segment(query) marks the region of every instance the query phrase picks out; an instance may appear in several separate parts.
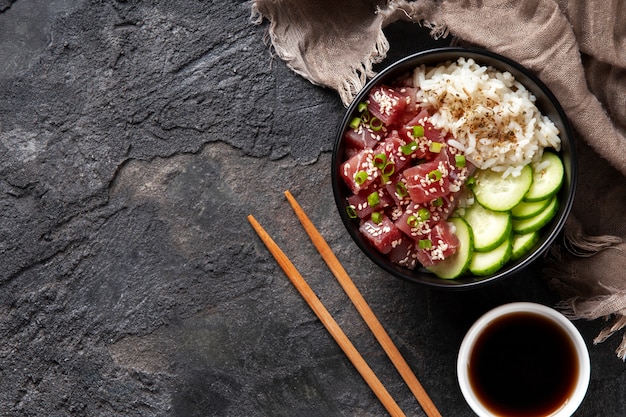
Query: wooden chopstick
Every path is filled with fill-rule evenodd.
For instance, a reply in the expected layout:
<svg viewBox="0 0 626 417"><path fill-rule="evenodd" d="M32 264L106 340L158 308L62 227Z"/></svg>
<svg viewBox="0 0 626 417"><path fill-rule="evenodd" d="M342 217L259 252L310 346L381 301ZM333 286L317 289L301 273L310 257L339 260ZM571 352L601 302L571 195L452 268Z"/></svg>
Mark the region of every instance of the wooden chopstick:
<svg viewBox="0 0 626 417"><path fill-rule="evenodd" d="M299 219L314 245L337 279L386 353L425 412L430 417L441 417L441 415L417 378L373 312L325 240L289 191L285 191L285 195L295 213Z"/></svg>
<svg viewBox="0 0 626 417"><path fill-rule="evenodd" d="M290 280L332 336L378 398L391 416L400 417L405 415L345 334L301 275L285 254L253 216L249 215L248 220Z"/></svg>

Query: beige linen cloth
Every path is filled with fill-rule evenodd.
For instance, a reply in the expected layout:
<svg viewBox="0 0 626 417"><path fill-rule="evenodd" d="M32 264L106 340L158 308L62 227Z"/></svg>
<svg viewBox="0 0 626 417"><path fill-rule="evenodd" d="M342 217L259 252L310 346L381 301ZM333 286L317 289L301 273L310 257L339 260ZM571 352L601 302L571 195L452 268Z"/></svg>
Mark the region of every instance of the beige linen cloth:
<svg viewBox="0 0 626 417"><path fill-rule="evenodd" d="M491 0L464 1L344 0L252 0L252 17L256 24L269 20L268 32L273 50L294 71L314 83L336 90L346 107L373 73L372 66L384 58L390 47L382 29L398 20L411 21L429 28L433 37L452 36L455 42L483 47L513 59L535 72L557 97L571 120L579 143L580 176L573 210L566 226L564 243L552 245L544 273L550 284L563 298L563 311L573 319L606 319L608 324L593 342L599 343L626 326L626 112L626 0L535 0L513 1ZM622 360L626 359L626 334L616 352Z"/></svg>

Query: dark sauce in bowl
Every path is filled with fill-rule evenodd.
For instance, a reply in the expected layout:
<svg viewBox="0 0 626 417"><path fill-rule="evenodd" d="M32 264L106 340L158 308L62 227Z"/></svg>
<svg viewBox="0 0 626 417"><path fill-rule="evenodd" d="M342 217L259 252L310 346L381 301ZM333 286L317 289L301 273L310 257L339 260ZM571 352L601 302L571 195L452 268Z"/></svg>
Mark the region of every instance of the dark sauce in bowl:
<svg viewBox="0 0 626 417"><path fill-rule="evenodd" d="M547 318L531 312L516 312L502 316L490 323L476 341L469 362L469 383L481 403L494 414L521 417L548 416L564 406L576 388L579 370L576 348L565 330Z"/></svg>

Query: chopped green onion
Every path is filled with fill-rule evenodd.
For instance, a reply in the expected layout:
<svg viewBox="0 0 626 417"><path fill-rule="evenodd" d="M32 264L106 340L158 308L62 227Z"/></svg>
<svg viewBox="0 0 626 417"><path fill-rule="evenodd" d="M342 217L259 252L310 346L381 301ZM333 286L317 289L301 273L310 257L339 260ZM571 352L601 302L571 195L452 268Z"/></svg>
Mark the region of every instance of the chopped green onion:
<svg viewBox="0 0 626 417"><path fill-rule="evenodd" d="M356 184L358 185L362 185L367 180L368 176L367 172L363 171L360 171L356 173L354 179Z"/></svg>
<svg viewBox="0 0 626 417"><path fill-rule="evenodd" d="M386 163L382 169L382 175L388 177L394 174L395 170L395 163L390 161Z"/></svg>
<svg viewBox="0 0 626 417"><path fill-rule="evenodd" d="M415 139L416 138L424 136L424 127L420 125L416 125L412 127L412 135Z"/></svg>
<svg viewBox="0 0 626 417"><path fill-rule="evenodd" d="M418 220L416 216L415 215L412 215L408 216L406 221L408 225L412 227L416 227L418 223Z"/></svg>
<svg viewBox="0 0 626 417"><path fill-rule="evenodd" d="M401 181L400 181L396 183L396 192L399 197L404 197L408 195L408 191L406 185L406 184Z"/></svg>
<svg viewBox="0 0 626 417"><path fill-rule="evenodd" d="M379 204L380 202L380 198L378 192L375 191L368 195L367 200L370 207L373 207Z"/></svg>
<svg viewBox="0 0 626 417"><path fill-rule="evenodd" d="M368 123L370 120L370 114L368 110L366 110L362 113L361 118L364 123Z"/></svg>
<svg viewBox="0 0 626 417"><path fill-rule="evenodd" d="M474 176L471 176L467 179L466 184L469 188L470 187L474 186L476 182L476 180Z"/></svg>
<svg viewBox="0 0 626 417"><path fill-rule="evenodd" d="M455 155L455 163L457 167L461 168L466 166L466 159L464 155Z"/></svg>
<svg viewBox="0 0 626 417"><path fill-rule="evenodd" d="M351 128L355 130L359 127L361 122L361 118L357 117L354 117L351 121L349 125L350 127Z"/></svg>
<svg viewBox="0 0 626 417"><path fill-rule="evenodd" d="M369 126L370 124L370 128L374 131L378 131L381 130L383 126L383 122L377 118L375 117L373 117L370 121Z"/></svg>
<svg viewBox="0 0 626 417"><path fill-rule="evenodd" d="M441 207L443 205L443 201L442 197L438 197L437 199L433 200L432 205L435 207Z"/></svg>
<svg viewBox="0 0 626 417"><path fill-rule="evenodd" d="M373 159L373 164L376 168L383 169L387 161L387 157L385 153L379 153L381 154L376 154Z"/></svg>
<svg viewBox="0 0 626 417"><path fill-rule="evenodd" d="M423 221L430 219L431 215L430 211L428 209L424 208L420 208L418 211L417 215L420 220Z"/></svg>
<svg viewBox="0 0 626 417"><path fill-rule="evenodd" d="M357 107L358 112L361 113L366 110L368 105L364 102L360 102Z"/></svg>
<svg viewBox="0 0 626 417"><path fill-rule="evenodd" d="M418 147L418 144L414 141L402 146L401 145L401 150L404 155L409 155L415 151Z"/></svg>
<svg viewBox="0 0 626 417"><path fill-rule="evenodd" d="M429 145L429 150L434 153L438 153L440 152L442 147L442 143L438 142L431 142L430 147Z"/></svg>
<svg viewBox="0 0 626 417"><path fill-rule="evenodd" d="M378 212L374 212L371 214L371 218L374 223L379 224L382 220L382 213Z"/></svg>
<svg viewBox="0 0 626 417"><path fill-rule="evenodd" d="M419 248L422 249L428 249L432 247L432 243L430 239L421 239L419 242Z"/></svg>
<svg viewBox="0 0 626 417"><path fill-rule="evenodd" d="M348 205L350 206L346 206L346 212L349 218L351 219L355 219L358 217L357 214L356 209L354 205Z"/></svg>
<svg viewBox="0 0 626 417"><path fill-rule="evenodd" d="M436 182L442 179L442 172L437 169L436 169L429 172L428 177L432 182Z"/></svg>

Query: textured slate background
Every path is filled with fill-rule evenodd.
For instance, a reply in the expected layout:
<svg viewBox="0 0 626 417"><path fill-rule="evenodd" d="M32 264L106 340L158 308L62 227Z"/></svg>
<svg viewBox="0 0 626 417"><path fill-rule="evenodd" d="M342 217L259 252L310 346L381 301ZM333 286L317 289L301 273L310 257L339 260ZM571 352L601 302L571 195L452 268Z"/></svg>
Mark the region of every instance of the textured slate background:
<svg viewBox="0 0 626 417"><path fill-rule="evenodd" d="M462 336L475 318L488 309L508 301L527 300L551 304L556 301L538 274L540 265L509 281L468 293L444 293L404 283L387 276L360 255L336 216L329 179L330 150L344 108L334 92L311 85L270 56L264 26L252 26L248 1L140 1L0 0L0 416L381 416L385 411L283 274L245 220L252 212L286 251L409 416L424 415L313 248L284 199L283 190L291 190L338 255L445 417L471 415L456 385L455 358ZM620 416L626 413L624 364L614 356L617 339L594 347L591 341L603 323L577 323L589 344L593 370L589 394L578 416ZM389 59L435 44L417 27L399 24L387 30L392 46Z"/></svg>

